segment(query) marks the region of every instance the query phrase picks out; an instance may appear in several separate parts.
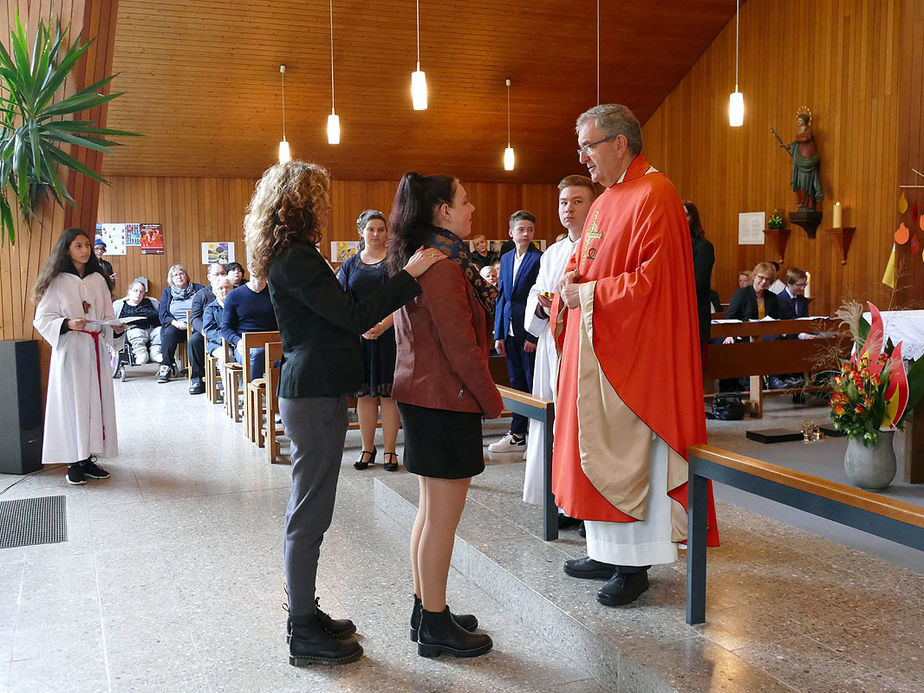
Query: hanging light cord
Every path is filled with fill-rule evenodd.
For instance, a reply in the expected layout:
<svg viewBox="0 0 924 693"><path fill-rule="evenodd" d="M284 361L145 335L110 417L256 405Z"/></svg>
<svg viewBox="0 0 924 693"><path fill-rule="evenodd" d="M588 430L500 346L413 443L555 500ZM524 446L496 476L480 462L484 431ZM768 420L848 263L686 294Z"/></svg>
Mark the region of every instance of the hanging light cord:
<svg viewBox="0 0 924 693"><path fill-rule="evenodd" d="M420 46L419 13L419 0L417 0L416 5L416 12L417 34L417 71L420 72Z"/></svg>
<svg viewBox="0 0 924 693"><path fill-rule="evenodd" d="M282 109L283 141L286 141L285 130L285 76L285 66L283 65L280 70L281 75L282 87Z"/></svg>
<svg viewBox="0 0 924 693"><path fill-rule="evenodd" d="M332 114L335 113L334 105L335 101L334 96L334 63L333 40L332 8L332 0L329 0L330 20L330 40L331 62L331 82L332 104Z"/></svg>
<svg viewBox="0 0 924 693"><path fill-rule="evenodd" d="M738 73L739 51L739 27L738 29L740 6L740 0L736 0L736 61L735 68L736 72L735 85L735 91L738 92Z"/></svg>
<svg viewBox="0 0 924 693"><path fill-rule="evenodd" d="M596 104L600 105L600 0L597 0L596 7Z"/></svg>

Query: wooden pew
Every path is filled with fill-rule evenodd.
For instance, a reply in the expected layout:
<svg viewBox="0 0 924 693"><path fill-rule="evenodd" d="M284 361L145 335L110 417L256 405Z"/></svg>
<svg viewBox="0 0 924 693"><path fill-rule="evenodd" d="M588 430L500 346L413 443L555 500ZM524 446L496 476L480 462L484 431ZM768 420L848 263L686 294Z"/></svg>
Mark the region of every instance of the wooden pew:
<svg viewBox="0 0 924 693"><path fill-rule="evenodd" d="M263 348L269 342L280 341L280 333L276 331L264 331L260 332L243 332L241 340L243 345L242 350L243 382L242 386L244 393L244 428L245 436L252 442L257 442L260 437L260 431L256 424L256 402L260 395L260 389L265 383L264 379L253 380L251 365L251 351Z"/></svg>
<svg viewBox="0 0 924 693"><path fill-rule="evenodd" d="M852 344L849 330L836 318L820 318L811 320L783 320L728 323L712 323L710 338L722 340L727 337L748 337L749 341L730 344L714 343L707 344L707 357L703 372L704 382L715 379L748 377L750 381L749 413L756 418L762 417L764 388L762 376L798 372L806 374L826 368L835 369L839 367L838 358L848 358ZM835 335L809 340L791 339L764 341L764 337L801 333L829 333ZM809 391L822 388L809 386L795 391Z"/></svg>
<svg viewBox="0 0 924 693"><path fill-rule="evenodd" d="M263 435L267 458L271 464L282 463L291 463L288 459L281 456L280 447L276 437L284 432L282 425L276 422L276 415L279 411L278 396L278 386L281 368L282 348L281 342L271 342L266 345L265 360L266 402Z"/></svg>
<svg viewBox="0 0 924 693"><path fill-rule="evenodd" d="M924 508L860 489L847 486L707 445L695 445L689 447L689 496L687 570L686 620L689 625L705 622L706 565L707 479L726 484L751 493L920 550L924 550Z"/></svg>
<svg viewBox="0 0 924 693"><path fill-rule="evenodd" d="M544 431L545 449L543 453L543 482L544 486L543 505L543 536L545 540L550 541L558 538L558 510L555 504L551 488L552 456L553 442L555 405L552 401L543 399L506 386L497 386L498 391L501 395L506 409L512 412L517 413L540 422Z"/></svg>

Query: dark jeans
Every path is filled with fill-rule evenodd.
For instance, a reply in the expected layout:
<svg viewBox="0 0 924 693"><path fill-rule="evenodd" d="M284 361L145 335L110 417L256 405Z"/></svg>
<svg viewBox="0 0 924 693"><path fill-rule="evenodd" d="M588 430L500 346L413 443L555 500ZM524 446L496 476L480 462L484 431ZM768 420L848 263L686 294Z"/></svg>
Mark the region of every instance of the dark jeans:
<svg viewBox="0 0 924 693"><path fill-rule="evenodd" d="M284 542L284 556L290 615L295 618L314 614L317 570L320 548L324 534L331 523L347 425L347 397L279 398L279 405L286 435L291 441L292 483L286 514Z"/></svg>
<svg viewBox="0 0 924 693"><path fill-rule="evenodd" d="M187 342L187 352L188 360L191 372L190 374L193 379L202 379L204 376L204 335L199 331L195 331Z"/></svg>
<svg viewBox="0 0 924 693"><path fill-rule="evenodd" d="M265 348L250 349L251 380L264 377L265 367ZM239 363L243 362L240 354L235 348L234 353L235 360Z"/></svg>
<svg viewBox="0 0 924 693"><path fill-rule="evenodd" d="M162 328L161 334L163 358L162 365L174 366L174 354L178 345L186 341L187 334L185 329L180 330L171 325L167 325Z"/></svg>
<svg viewBox="0 0 924 693"><path fill-rule="evenodd" d="M516 389L527 393L531 393L535 358L535 352L526 353L523 348L525 340L515 336L508 335L505 339L505 348L509 375L512 386ZM525 435L528 428L529 418L519 414L513 414L510 431L519 436Z"/></svg>

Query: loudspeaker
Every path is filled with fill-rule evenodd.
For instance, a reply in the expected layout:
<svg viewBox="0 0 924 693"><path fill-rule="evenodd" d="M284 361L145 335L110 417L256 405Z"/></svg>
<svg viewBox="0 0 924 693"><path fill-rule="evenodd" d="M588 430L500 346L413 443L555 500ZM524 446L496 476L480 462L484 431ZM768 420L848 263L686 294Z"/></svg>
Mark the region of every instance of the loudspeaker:
<svg viewBox="0 0 924 693"><path fill-rule="evenodd" d="M0 342L0 473L11 474L24 474L36 471L42 467L43 414L42 408L41 379L38 340L5 340Z"/></svg>

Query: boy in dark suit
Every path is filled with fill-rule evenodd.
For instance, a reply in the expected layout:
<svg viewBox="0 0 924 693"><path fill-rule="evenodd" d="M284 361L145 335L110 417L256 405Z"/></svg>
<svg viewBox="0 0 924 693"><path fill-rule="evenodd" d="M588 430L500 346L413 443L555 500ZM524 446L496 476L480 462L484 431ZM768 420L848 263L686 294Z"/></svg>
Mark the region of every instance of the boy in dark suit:
<svg viewBox="0 0 924 693"><path fill-rule="evenodd" d="M524 319L525 309L530 289L535 282L539 271L541 252L532 245L536 220L535 216L524 210L519 210L511 215L509 225L509 234L515 244L514 248L502 255L499 282L499 295L495 310L495 348L498 354L506 355L511 383L514 388L526 392L531 392L536 345L536 338L525 330ZM487 448L493 453L518 452L525 455L528 418L514 413L509 433Z"/></svg>

